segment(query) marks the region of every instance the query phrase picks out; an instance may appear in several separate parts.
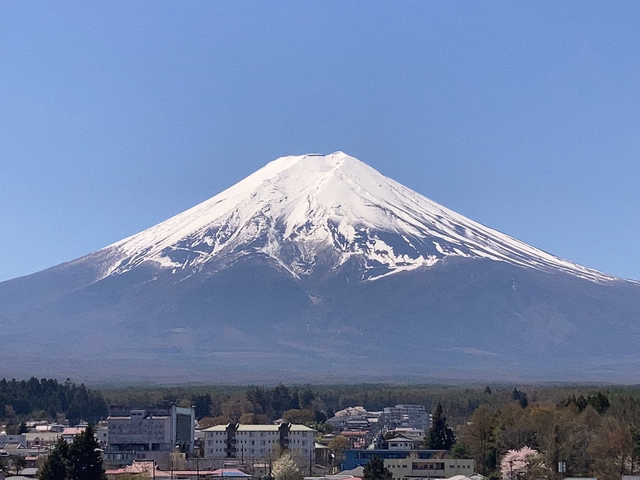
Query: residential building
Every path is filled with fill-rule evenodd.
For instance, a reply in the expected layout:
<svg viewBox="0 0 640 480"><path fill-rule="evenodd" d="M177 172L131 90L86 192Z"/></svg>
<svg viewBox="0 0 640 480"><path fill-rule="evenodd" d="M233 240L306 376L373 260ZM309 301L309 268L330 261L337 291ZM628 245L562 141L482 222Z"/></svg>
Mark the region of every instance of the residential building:
<svg viewBox="0 0 640 480"><path fill-rule="evenodd" d="M303 425L284 423L277 425L246 425L231 423L232 424L215 426L204 430L205 434L205 440L204 459L240 459L241 461L257 459L267 459L275 457L274 449L281 451L287 449L291 452L292 457L300 467L307 467L315 463L315 430Z"/></svg>
<svg viewBox="0 0 640 480"><path fill-rule="evenodd" d="M86 430L86 425L82 426L72 427L65 427L61 433L61 438L68 443L72 443L77 434L78 435Z"/></svg>
<svg viewBox="0 0 640 480"><path fill-rule="evenodd" d="M414 440L424 441L426 431L424 430L409 428L397 428L392 430L396 435L400 435Z"/></svg>
<svg viewBox="0 0 640 480"><path fill-rule="evenodd" d="M475 460L471 459L458 459L438 458L424 459L407 457L403 459L384 459L385 467L391 471L393 480L410 480L421 479L448 478L457 475L463 475L467 476L475 473Z"/></svg>
<svg viewBox="0 0 640 480"><path fill-rule="evenodd" d="M389 450L419 450L422 446L424 442L423 439L416 439L407 437L402 435L399 435L395 437L386 441Z"/></svg>

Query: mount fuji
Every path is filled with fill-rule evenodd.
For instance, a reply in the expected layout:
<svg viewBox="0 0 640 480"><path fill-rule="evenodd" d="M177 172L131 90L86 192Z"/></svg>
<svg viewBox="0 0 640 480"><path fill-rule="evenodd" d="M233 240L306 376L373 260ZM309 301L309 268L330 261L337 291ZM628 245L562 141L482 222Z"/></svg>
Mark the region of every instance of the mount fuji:
<svg viewBox="0 0 640 480"><path fill-rule="evenodd" d="M0 360L10 374L43 374L123 380L185 381L194 379L233 382L288 379L504 379L637 381L640 362L640 283L614 277L562 259L457 214L381 174L351 156L338 152L279 158L218 195L151 228L81 258L32 275L0 283Z"/></svg>

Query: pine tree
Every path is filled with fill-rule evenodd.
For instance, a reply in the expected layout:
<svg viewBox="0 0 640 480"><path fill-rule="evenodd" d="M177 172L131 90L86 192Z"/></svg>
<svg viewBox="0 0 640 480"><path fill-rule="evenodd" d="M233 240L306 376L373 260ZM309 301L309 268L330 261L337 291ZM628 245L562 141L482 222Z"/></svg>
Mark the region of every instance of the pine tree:
<svg viewBox="0 0 640 480"><path fill-rule="evenodd" d="M391 480L392 476L391 471L384 466L384 462L379 457L375 456L364 466L364 471L363 476L364 480Z"/></svg>
<svg viewBox="0 0 640 480"><path fill-rule="evenodd" d="M444 416L442 405L438 403L434 412L432 427L429 431L425 440L426 448L436 450L450 450L456 440L453 431L447 424L445 414Z"/></svg>
<svg viewBox="0 0 640 480"><path fill-rule="evenodd" d="M39 480L66 480L68 475L69 465L69 447L66 441L61 438L49 455L38 473Z"/></svg>
<svg viewBox="0 0 640 480"><path fill-rule="evenodd" d="M70 480L106 480L99 444L95 438L93 426L89 425L84 432L77 435L69 448L69 458L70 462L69 475Z"/></svg>

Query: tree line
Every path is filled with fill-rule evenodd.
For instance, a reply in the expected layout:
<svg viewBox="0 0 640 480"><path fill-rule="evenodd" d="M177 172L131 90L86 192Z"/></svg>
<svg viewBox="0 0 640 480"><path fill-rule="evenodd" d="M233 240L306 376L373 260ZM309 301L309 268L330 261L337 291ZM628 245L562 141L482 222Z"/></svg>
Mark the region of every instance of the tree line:
<svg viewBox="0 0 640 480"><path fill-rule="evenodd" d="M491 477L497 477L501 471L505 480L545 478L556 480L565 477L596 477L601 480L618 480L624 474L636 475L640 468L640 398L636 395L622 395L600 392L594 395L571 395L554 405L523 402L521 394L513 393L511 402L495 407L482 403L460 427L450 453L456 458L475 458L479 473ZM525 467L520 469L517 476L511 479L508 473L514 466L500 465L501 460L510 455L516 458L518 452L529 451ZM559 463L564 464L565 472L558 472Z"/></svg>
<svg viewBox="0 0 640 480"><path fill-rule="evenodd" d="M33 377L28 380L4 379L0 380L0 420L4 420L8 423L9 429L19 429L19 421L25 419L56 419L59 414L64 414L71 424L77 423L81 420L95 422L105 417L108 411L107 404L100 392L86 388L84 384L77 385L69 380L61 383L54 379L38 379Z"/></svg>

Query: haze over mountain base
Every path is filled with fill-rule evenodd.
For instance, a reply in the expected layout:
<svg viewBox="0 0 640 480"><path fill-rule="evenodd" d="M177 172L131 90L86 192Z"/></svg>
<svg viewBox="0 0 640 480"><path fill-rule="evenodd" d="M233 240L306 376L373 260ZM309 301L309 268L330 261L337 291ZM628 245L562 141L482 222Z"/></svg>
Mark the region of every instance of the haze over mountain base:
<svg viewBox="0 0 640 480"><path fill-rule="evenodd" d="M456 214L383 176L357 160L339 152L328 156L286 157L273 162L235 186L200 205L139 234L77 260L32 275L0 283L0 355L5 375L72 376L83 379L180 382L199 381L235 382L368 380L397 381L436 379L538 380L635 382L640 381L640 286L563 260Z"/></svg>

